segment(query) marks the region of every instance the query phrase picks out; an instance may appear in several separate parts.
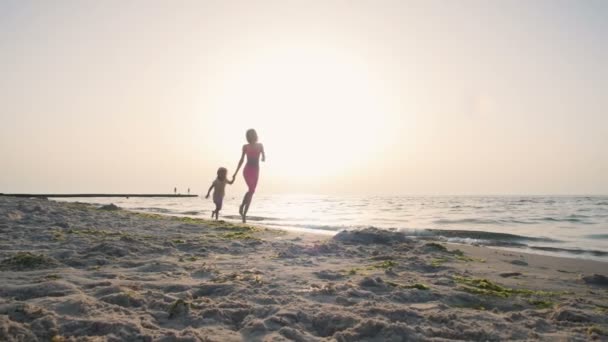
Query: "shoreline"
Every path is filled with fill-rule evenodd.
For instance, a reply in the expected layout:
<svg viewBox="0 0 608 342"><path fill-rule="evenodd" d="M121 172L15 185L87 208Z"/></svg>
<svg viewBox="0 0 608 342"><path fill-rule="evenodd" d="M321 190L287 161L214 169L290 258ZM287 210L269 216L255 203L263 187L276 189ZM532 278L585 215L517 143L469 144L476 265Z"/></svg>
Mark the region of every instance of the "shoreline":
<svg viewBox="0 0 608 342"><path fill-rule="evenodd" d="M463 218L446 218L447 211L434 218L425 217L425 209L418 213L410 212L410 216L419 217L410 224L396 220L387 226L383 212L376 212L378 221L374 221L370 218L355 222L352 218L345 218L346 221L336 221L336 205L326 209L334 213L328 215L327 219L318 220L298 215L290 219L280 215L280 210L273 209L260 211L260 216L250 216L250 223L261 225L270 229L285 229L291 231L304 231L317 232L324 235L332 235L344 229L360 229L370 227L376 227L382 229L396 229L410 236L436 238L445 242L470 244L534 254L603 261L608 261L607 235L602 233L600 215L593 220L588 216L554 214L524 215L521 220L507 216L490 218L484 213L477 218L465 214ZM83 202L101 205L114 203L128 210L207 219L205 205L200 201L185 201L183 205L175 202L152 202L132 200L113 200L100 198L92 201L83 198ZM231 215L229 211L221 218L234 223L240 223L240 215ZM514 202L504 203L505 207L533 202L526 198ZM559 223L580 225L566 235L567 230ZM262 197L263 205L268 205L271 209L274 204L268 201L275 196ZM284 205L290 200L279 196L278 201ZM310 209L324 210L315 204ZM604 202L587 204L603 206ZM540 226L530 226L531 222L537 222ZM552 222L549 226L541 226L543 223ZM463 226L463 222L471 221L469 225ZM544 198L547 203L553 200ZM528 208L533 211L540 208Z"/></svg>
<svg viewBox="0 0 608 342"><path fill-rule="evenodd" d="M362 340L417 341L530 339L535 340L608 340L608 281L605 262L575 258L565 258L468 245L412 239L398 233L373 229L338 233L332 236L269 229L264 227L134 212L85 204L28 199L0 198L0 303L0 340L46 340L65 341L78 339L164 341L184 340L237 341L243 340L354 341Z"/></svg>

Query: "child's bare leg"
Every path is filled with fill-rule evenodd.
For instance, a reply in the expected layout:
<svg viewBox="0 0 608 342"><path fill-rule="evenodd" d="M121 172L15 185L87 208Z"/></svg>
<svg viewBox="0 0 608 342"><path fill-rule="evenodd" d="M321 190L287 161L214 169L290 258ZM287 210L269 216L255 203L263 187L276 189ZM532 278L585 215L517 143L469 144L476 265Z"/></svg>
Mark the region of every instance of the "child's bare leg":
<svg viewBox="0 0 608 342"><path fill-rule="evenodd" d="M215 212L215 218L217 221L219 217L219 213L222 207L222 204L220 203L216 203L216 208L214 212Z"/></svg>

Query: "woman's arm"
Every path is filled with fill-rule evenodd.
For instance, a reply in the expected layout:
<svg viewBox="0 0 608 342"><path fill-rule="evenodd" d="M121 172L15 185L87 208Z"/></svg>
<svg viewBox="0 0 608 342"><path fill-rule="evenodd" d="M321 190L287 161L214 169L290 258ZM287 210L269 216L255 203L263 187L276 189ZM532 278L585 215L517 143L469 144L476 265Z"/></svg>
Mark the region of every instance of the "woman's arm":
<svg viewBox="0 0 608 342"><path fill-rule="evenodd" d="M264 146L261 144L260 143L261 149L261 158L262 162L265 162L266 156L265 158L265 153Z"/></svg>
<svg viewBox="0 0 608 342"><path fill-rule="evenodd" d="M237 167L233 175L233 177L234 179L236 175L240 169L244 161L245 153L246 155L245 148L246 150L245 144L242 149L242 154Z"/></svg>

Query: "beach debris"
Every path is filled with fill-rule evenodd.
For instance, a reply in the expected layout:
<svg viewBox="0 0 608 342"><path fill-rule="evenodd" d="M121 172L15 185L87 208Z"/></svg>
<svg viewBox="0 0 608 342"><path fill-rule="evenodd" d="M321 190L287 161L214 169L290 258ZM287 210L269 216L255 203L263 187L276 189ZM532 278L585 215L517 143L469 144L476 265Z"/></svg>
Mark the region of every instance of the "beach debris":
<svg viewBox="0 0 608 342"><path fill-rule="evenodd" d="M362 287L385 287L385 283L382 278L378 277L374 278L368 277L364 277L358 284Z"/></svg>
<svg viewBox="0 0 608 342"><path fill-rule="evenodd" d="M409 241L409 239L402 233L374 228L374 227L357 230L345 230L340 232L333 237L332 240L349 244L395 244Z"/></svg>
<svg viewBox="0 0 608 342"><path fill-rule="evenodd" d="M446 252L449 250L443 245L435 242L425 243L424 247L427 248L434 250L445 252ZM456 252L455 254L458 254L456 255L460 254ZM460 252L462 253L463 252L459 251Z"/></svg>
<svg viewBox="0 0 608 342"><path fill-rule="evenodd" d="M316 295L332 295L336 293L336 290L333 283L329 282L331 283L321 284L322 285L316 284L311 284L311 294Z"/></svg>
<svg viewBox="0 0 608 342"><path fill-rule="evenodd" d="M420 283L416 283L408 285L406 285L390 281L385 281L385 283L391 286L406 289L416 289L426 291L426 290L430 290L430 287L424 284Z"/></svg>
<svg viewBox="0 0 608 342"><path fill-rule="evenodd" d="M583 312L578 310L574 310L570 308L560 308L551 315L551 319L555 321L581 322L590 322L590 317Z"/></svg>
<svg viewBox="0 0 608 342"><path fill-rule="evenodd" d="M510 263L514 265L523 266L528 266L528 263L526 261L515 259L517 260L512 260Z"/></svg>
<svg viewBox="0 0 608 342"><path fill-rule="evenodd" d="M582 279L585 283L593 285L606 286L608 286L608 277L598 274L592 274L594 275L583 276Z"/></svg>
<svg viewBox="0 0 608 342"><path fill-rule="evenodd" d="M100 207L99 206L99 210L104 210L111 211L120 210L121 208L116 205L112 203L109 204L105 205L104 205Z"/></svg>
<svg viewBox="0 0 608 342"><path fill-rule="evenodd" d="M100 300L108 303L117 305L123 307L139 307L143 305L143 299L135 293L131 291L127 291L113 294L110 294L100 298Z"/></svg>
<svg viewBox="0 0 608 342"><path fill-rule="evenodd" d="M52 258L46 256L42 254L35 254L28 252L17 252L12 256L3 260L0 264L0 269L19 271L37 269L41 269L53 267L57 266L58 264L56 260Z"/></svg>
<svg viewBox="0 0 608 342"><path fill-rule="evenodd" d="M168 313L169 313L169 318L171 319L180 316L188 314L190 310L190 303L186 302L181 299L179 299L170 305Z"/></svg>
<svg viewBox="0 0 608 342"><path fill-rule="evenodd" d="M321 270L323 271L313 272L319 279L333 280L337 280L345 278L344 274L332 271L326 270Z"/></svg>
<svg viewBox="0 0 608 342"><path fill-rule="evenodd" d="M604 336L608 336L608 329L604 328L601 327L597 325L592 325L594 326L590 326L587 331L587 334L591 336L595 335Z"/></svg>
<svg viewBox="0 0 608 342"><path fill-rule="evenodd" d="M59 222L55 222L54 225L58 227L67 229L70 228L70 224L68 222L62 221L57 221Z"/></svg>
<svg viewBox="0 0 608 342"><path fill-rule="evenodd" d="M504 273L500 273L499 276L504 277L511 277L520 276L523 274L519 272L502 272Z"/></svg>
<svg viewBox="0 0 608 342"><path fill-rule="evenodd" d="M23 213L20 211L12 211L7 213L7 217L9 221L20 221L23 217Z"/></svg>

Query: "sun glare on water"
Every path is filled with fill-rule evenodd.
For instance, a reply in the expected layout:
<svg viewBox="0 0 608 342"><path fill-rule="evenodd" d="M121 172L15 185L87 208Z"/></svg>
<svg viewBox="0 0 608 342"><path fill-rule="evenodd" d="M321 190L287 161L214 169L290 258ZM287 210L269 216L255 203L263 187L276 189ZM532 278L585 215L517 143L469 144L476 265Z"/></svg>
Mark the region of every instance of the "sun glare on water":
<svg viewBox="0 0 608 342"><path fill-rule="evenodd" d="M251 127L256 128L271 160L273 173L299 179L303 182L315 180L319 177L342 175L345 170L355 168L369 156L380 151L391 138L394 122L390 119L391 104L382 94L383 86L366 67L364 63L346 54L322 50L312 53L310 49L287 49L264 54L238 64L225 74L215 99L213 116L218 127L239 128L228 134L217 136L218 143L231 145L244 143L244 129Z"/></svg>

